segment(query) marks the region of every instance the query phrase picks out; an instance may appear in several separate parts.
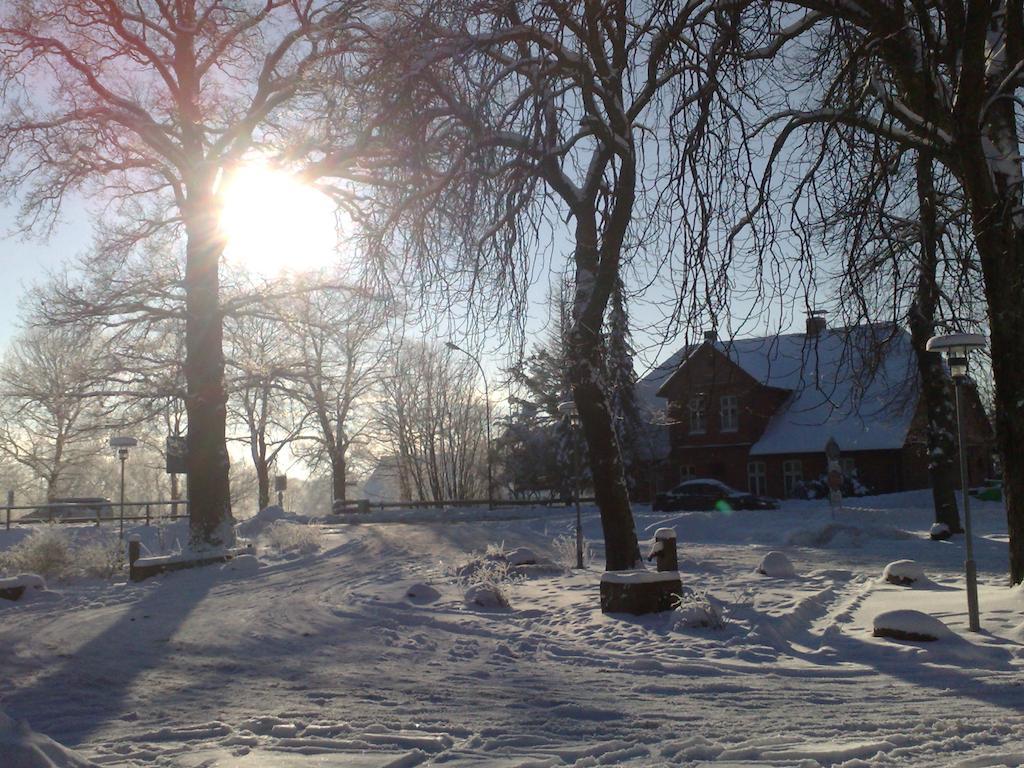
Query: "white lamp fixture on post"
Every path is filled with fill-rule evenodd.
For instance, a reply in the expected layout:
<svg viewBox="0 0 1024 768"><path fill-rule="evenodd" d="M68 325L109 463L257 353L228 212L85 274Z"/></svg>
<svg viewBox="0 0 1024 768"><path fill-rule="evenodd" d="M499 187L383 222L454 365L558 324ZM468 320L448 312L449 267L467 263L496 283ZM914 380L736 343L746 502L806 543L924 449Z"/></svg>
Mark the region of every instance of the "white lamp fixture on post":
<svg viewBox="0 0 1024 768"><path fill-rule="evenodd" d="M451 341L447 341L445 345L448 349L463 353L475 363L479 370L484 384L485 404L486 432L487 465L488 509L493 509L494 505L493 490L493 463L491 433L491 408L488 381L483 367L478 357L472 354Z"/></svg>
<svg viewBox="0 0 1024 768"><path fill-rule="evenodd" d="M971 520L968 488L967 447L963 416L963 399L961 388L967 376L968 364L968 356L971 350L982 349L987 345L986 336L979 334L960 333L936 336L929 339L925 350L945 353L954 384L957 420L962 504L964 510L965 542L966 559L965 566L970 631L980 631L980 617L977 588L976 564L974 559Z"/></svg>
<svg viewBox="0 0 1024 768"><path fill-rule="evenodd" d="M125 465L129 452L130 448L137 446L138 442L135 438L124 436L115 436L110 439L109 443L110 447L117 449L117 453L120 464L120 491L119 516L120 520L119 529L119 538L123 539L124 529L125 478Z"/></svg>
<svg viewBox="0 0 1024 768"><path fill-rule="evenodd" d="M575 483L576 541L576 569L584 569L583 556L583 545L580 500L581 493L580 488L580 473L576 430L578 425L579 415L577 407L574 401L566 401L558 404L558 413L569 418L572 432L572 452Z"/></svg>

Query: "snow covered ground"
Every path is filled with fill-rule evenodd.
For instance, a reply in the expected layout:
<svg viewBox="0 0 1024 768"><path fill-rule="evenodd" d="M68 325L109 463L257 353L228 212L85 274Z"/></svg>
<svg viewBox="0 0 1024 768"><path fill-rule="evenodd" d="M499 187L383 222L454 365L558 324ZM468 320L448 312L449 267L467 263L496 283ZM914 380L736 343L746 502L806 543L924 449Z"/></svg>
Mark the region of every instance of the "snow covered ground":
<svg viewBox="0 0 1024 768"><path fill-rule="evenodd" d="M677 529L682 582L695 591L684 610L641 618L602 615L597 607L602 549L585 572L526 567L528 575L499 585L511 608L485 609L468 604L454 572L488 547L528 547L543 557L559 558L555 538L572 533L572 509L483 511L442 522L443 512L388 513L375 521L324 527L318 552L282 554L261 547L259 569L211 567L171 574L135 585L80 581L49 586L58 594L0 605L0 710L31 725L31 734L0 715L0 765L101 765L254 768L464 766L726 765L731 766L1021 766L1024 758L1024 589L1006 587L1006 526L1001 504L977 503L974 508L983 633L967 632L962 540L931 542L927 493L865 499L833 520L825 504L788 502L781 511L659 514L637 507L638 526L646 549L660 526ZM902 643L871 636L874 617L898 609L915 609L939 619L953 632L934 643ZM881 579L888 562L916 560L927 578L906 588ZM797 574L774 579L755 571L770 550L785 553ZM597 514L587 509L584 530L591 541L600 540ZM716 630L692 619L709 612L725 622ZM21 749L30 738L50 751Z"/></svg>

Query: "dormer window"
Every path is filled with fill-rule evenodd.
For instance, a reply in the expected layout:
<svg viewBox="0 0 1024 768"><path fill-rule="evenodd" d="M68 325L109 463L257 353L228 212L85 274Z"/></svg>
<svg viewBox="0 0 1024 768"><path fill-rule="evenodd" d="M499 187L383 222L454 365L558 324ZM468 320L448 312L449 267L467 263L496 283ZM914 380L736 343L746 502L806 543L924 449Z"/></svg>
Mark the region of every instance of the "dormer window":
<svg viewBox="0 0 1024 768"><path fill-rule="evenodd" d="M689 402L689 433L694 434L706 433L707 428L707 421L706 414L705 399L703 395L698 395L691 398Z"/></svg>
<svg viewBox="0 0 1024 768"><path fill-rule="evenodd" d="M722 432L733 432L738 430L738 398L734 394L720 397L720 428Z"/></svg>

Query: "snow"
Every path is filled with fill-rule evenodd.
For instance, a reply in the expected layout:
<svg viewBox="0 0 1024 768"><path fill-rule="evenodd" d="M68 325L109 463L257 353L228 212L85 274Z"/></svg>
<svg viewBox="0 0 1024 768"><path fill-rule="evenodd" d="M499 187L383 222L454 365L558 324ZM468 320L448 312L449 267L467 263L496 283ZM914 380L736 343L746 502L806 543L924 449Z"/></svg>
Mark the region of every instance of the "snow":
<svg viewBox="0 0 1024 768"><path fill-rule="evenodd" d="M794 501L773 512L655 512L636 506L638 539L649 543L660 528L675 528L681 539L679 573L685 590L677 610L644 617L606 616L599 609L600 568L537 570L496 583L511 607L497 610L466 603L467 583L454 576L458 566L494 551L528 547L543 561L555 556L554 540L574 532L574 509L489 510L417 510L404 520L387 520L391 513L321 524L324 547L304 556L258 548L259 568L241 578L219 565L164 574L137 584L87 581L64 583L51 600L0 604L3 650L0 660L0 706L13 720L26 720L36 740L52 739L68 748L50 764L174 768L276 768L418 766L676 766L708 764L763 766L1015 766L1024 764L1024 588L1007 588L1006 521L1002 503L972 501L982 632L968 631L961 536L934 542L927 536L935 515L928 491L865 498L833 519L827 502ZM874 636L875 621L890 611L919 611L949 628L937 643L905 642ZM907 590L878 578L886 565L900 560L916 561L931 580ZM800 578L768 579L754 571L768 552L784 553ZM147 549L157 555L175 547L178 531L138 528ZM601 563L601 524L595 509L584 507L584 532ZM12 725L0 719L0 767L11 765ZM0 549L17 539L0 530Z"/></svg>
<svg viewBox="0 0 1024 768"><path fill-rule="evenodd" d="M663 527L655 531L654 540L659 542L669 540L675 540L677 536L675 528Z"/></svg>
<svg viewBox="0 0 1024 768"><path fill-rule="evenodd" d="M83 768L96 765L62 746L46 736L36 733L25 722L15 722L0 709L0 754L4 768Z"/></svg>
<svg viewBox="0 0 1024 768"><path fill-rule="evenodd" d="M886 582L906 586L923 583L927 581L923 568L919 564L912 560L903 559L888 564L883 571L883 578Z"/></svg>
<svg viewBox="0 0 1024 768"><path fill-rule="evenodd" d="M45 579L37 574L25 573L12 577L0 578L0 589L10 589L20 587L27 589L45 590L46 586Z"/></svg>
<svg viewBox="0 0 1024 768"><path fill-rule="evenodd" d="M602 583L627 584L645 584L663 582L676 582L679 578L678 572L672 571L661 572L639 570L635 571L606 571L601 576Z"/></svg>
<svg viewBox="0 0 1024 768"><path fill-rule="evenodd" d="M776 551L770 551L761 560L756 569L757 573L773 578L794 578L796 574L795 568L790 560L784 553Z"/></svg>
<svg viewBox="0 0 1024 768"><path fill-rule="evenodd" d="M936 618L917 610L907 609L901 609L882 612L873 619L874 634L878 634L885 631L898 633L919 639L937 640L952 634L946 625Z"/></svg>

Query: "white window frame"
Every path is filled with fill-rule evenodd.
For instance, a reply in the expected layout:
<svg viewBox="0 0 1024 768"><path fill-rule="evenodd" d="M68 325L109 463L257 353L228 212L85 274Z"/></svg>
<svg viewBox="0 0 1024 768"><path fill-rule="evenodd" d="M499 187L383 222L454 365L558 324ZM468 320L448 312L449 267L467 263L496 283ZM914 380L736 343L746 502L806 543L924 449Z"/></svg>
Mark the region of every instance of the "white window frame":
<svg viewBox="0 0 1024 768"><path fill-rule="evenodd" d="M803 481L802 461L797 459L784 460L782 465L783 473L783 485L785 496L789 497L797 484Z"/></svg>
<svg viewBox="0 0 1024 768"><path fill-rule="evenodd" d="M749 492L756 495L767 495L767 467L765 462L761 461L750 461L747 466L748 488Z"/></svg>
<svg viewBox="0 0 1024 768"><path fill-rule="evenodd" d="M704 395L698 395L691 398L688 405L689 417L689 434L705 434L707 430L707 417L706 400Z"/></svg>
<svg viewBox="0 0 1024 768"><path fill-rule="evenodd" d="M720 408L719 412L720 420L720 427L722 432L734 432L738 431L738 397L735 395L725 395L720 397Z"/></svg>

